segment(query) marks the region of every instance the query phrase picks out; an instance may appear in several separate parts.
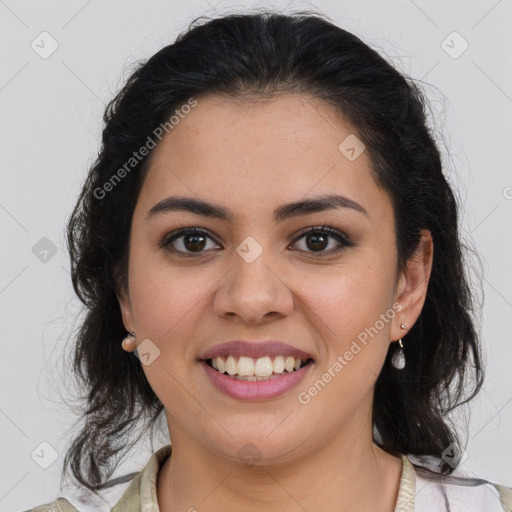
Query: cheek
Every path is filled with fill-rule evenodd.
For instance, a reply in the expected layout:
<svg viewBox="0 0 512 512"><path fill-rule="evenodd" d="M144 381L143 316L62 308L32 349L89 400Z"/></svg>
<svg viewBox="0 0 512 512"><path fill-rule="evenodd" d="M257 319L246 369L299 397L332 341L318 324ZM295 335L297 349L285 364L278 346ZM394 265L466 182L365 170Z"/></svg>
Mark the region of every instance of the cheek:
<svg viewBox="0 0 512 512"><path fill-rule="evenodd" d="M184 390L182 383L189 379L190 362L193 357L194 338L201 315L201 309L204 305L204 288L200 287L199 279L169 266L162 266L161 262L151 261L151 256L138 260L134 258L130 276L130 292L137 330L141 336L140 341L148 339L155 345L148 344L149 350L158 355L147 365L143 363L142 368L151 387L169 412L183 406L191 399Z"/></svg>
<svg viewBox="0 0 512 512"><path fill-rule="evenodd" d="M148 255L139 257L134 254L133 263L130 269L130 290L133 310L136 316L136 324L144 337L154 339L157 344L165 344L165 349L179 348L180 341L187 337L183 334L190 331L197 322L197 317L204 302L204 292L210 286L193 271L184 271L167 265Z"/></svg>
<svg viewBox="0 0 512 512"><path fill-rule="evenodd" d="M318 375L300 390L306 393L317 393L316 389L323 389L314 400L314 407L318 407L318 418L329 414L324 411L342 407L343 417L351 414L373 387L384 361L388 348L389 331L394 312L392 308L389 279L383 279L382 274L367 266L365 272L357 272L354 267L341 272L335 272L331 278L316 286L308 286L309 307L314 313L310 318L321 338L319 369L320 378L326 385L318 385Z"/></svg>
<svg viewBox="0 0 512 512"><path fill-rule="evenodd" d="M342 346L356 337L361 331L374 325L380 315L386 312L391 306L392 294L392 276L390 272L385 272L384 269L368 262L367 258L360 257L358 262L348 265L332 268L321 276L308 277L303 286L303 296L307 298L309 306L323 323L322 333L326 335L330 347Z"/></svg>

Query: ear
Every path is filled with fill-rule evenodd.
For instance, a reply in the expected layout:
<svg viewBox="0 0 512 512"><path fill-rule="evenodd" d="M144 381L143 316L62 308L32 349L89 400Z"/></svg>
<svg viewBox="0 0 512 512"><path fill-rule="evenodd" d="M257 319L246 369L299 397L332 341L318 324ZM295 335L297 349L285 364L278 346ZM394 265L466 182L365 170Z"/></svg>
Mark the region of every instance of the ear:
<svg viewBox="0 0 512 512"><path fill-rule="evenodd" d="M135 332L135 325L129 294L126 288L124 286L115 291L119 302L120 308L124 326L129 331Z"/></svg>
<svg viewBox="0 0 512 512"><path fill-rule="evenodd" d="M405 269L400 274L397 287L396 301L402 306L399 313L395 317L391 333L391 340L395 341L403 337L414 324L418 318L425 302L429 280L431 272L433 260L433 252L434 248L431 234L429 230L421 230L421 239L417 248L413 255L407 261ZM401 323L406 326L406 331L400 328Z"/></svg>

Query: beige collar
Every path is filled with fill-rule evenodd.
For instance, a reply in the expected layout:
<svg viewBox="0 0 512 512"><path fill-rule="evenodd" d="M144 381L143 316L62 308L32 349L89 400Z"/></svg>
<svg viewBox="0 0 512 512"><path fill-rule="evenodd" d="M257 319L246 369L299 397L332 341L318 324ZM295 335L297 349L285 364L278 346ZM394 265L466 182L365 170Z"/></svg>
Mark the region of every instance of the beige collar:
<svg viewBox="0 0 512 512"><path fill-rule="evenodd" d="M415 508L415 503L414 499L415 495L415 473L414 468L406 456L402 454L401 456L402 462L402 470L397 502L394 512L414 512Z"/></svg>

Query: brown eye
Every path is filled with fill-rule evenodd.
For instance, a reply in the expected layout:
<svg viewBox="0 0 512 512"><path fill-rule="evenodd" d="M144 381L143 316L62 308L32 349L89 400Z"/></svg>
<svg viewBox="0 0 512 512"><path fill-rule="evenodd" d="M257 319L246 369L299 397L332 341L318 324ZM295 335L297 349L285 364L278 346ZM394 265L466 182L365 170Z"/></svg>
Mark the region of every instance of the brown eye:
<svg viewBox="0 0 512 512"><path fill-rule="evenodd" d="M209 241L213 241L213 239L204 231L194 228L186 228L177 231L165 237L159 246L171 252L184 256L195 253L199 254L205 252L205 249L211 249L211 247L207 247Z"/></svg>
<svg viewBox="0 0 512 512"><path fill-rule="evenodd" d="M206 244L206 237L201 234L188 234L183 236L183 244L187 250L194 252L202 250Z"/></svg>
<svg viewBox="0 0 512 512"><path fill-rule="evenodd" d="M298 237L294 243L297 244L299 240L304 240L302 251L311 253L330 254L340 251L346 247L353 245L343 233L335 229L325 226L316 227L305 232L299 237Z"/></svg>
<svg viewBox="0 0 512 512"><path fill-rule="evenodd" d="M328 243L329 236L322 233L314 233L306 235L306 243L313 251L323 250L327 247Z"/></svg>

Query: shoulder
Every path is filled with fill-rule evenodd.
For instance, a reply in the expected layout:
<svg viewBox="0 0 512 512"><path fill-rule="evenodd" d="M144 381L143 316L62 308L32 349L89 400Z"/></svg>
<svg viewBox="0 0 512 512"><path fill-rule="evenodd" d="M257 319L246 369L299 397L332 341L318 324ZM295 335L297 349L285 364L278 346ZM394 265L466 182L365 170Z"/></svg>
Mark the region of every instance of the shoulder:
<svg viewBox="0 0 512 512"><path fill-rule="evenodd" d="M461 474L439 475L415 466L416 485L415 494L415 509L419 512L428 511L437 506L440 510L447 509L463 510L467 512L479 512L483 511L490 512L512 512L512 488L497 484L483 479L466 476Z"/></svg>
<svg viewBox="0 0 512 512"><path fill-rule="evenodd" d="M50 503L29 509L23 512L98 512L105 509L105 503L116 503L113 507L108 508L113 512L135 512L140 510L142 500L149 500L153 507L157 505L155 498L156 494L156 483L159 470L171 453L171 444L162 447L152 454L144 469L138 472L129 474L109 481L108 490L102 491L102 499L98 500L90 493L85 500L82 495L79 499L67 494L67 498L61 497ZM127 487L118 485L130 482ZM73 505L72 500L77 506Z"/></svg>
<svg viewBox="0 0 512 512"><path fill-rule="evenodd" d="M30 509L24 512L79 512L79 510L75 507L66 499L61 497L55 500L50 503L38 506Z"/></svg>

